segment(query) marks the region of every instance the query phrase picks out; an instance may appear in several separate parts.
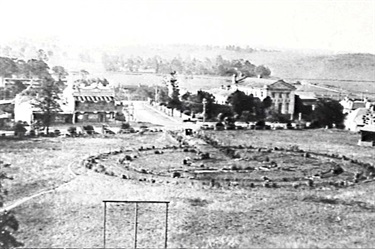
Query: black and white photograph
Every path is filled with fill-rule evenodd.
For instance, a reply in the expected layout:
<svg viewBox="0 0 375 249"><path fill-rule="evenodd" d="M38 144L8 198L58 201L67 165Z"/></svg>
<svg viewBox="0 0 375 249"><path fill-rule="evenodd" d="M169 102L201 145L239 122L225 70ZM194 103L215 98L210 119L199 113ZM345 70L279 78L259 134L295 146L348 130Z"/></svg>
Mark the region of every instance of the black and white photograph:
<svg viewBox="0 0 375 249"><path fill-rule="evenodd" d="M236 248L375 248L375 0L0 0L0 248L148 248L225 249Z"/></svg>

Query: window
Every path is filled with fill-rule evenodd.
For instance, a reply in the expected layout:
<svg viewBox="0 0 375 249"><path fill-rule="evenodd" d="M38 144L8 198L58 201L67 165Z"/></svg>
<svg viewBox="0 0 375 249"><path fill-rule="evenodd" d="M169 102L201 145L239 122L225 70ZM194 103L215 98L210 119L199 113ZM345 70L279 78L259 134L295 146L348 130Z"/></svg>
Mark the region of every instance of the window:
<svg viewBox="0 0 375 249"><path fill-rule="evenodd" d="M289 98L290 97L288 92L287 94L286 92L286 98Z"/></svg>

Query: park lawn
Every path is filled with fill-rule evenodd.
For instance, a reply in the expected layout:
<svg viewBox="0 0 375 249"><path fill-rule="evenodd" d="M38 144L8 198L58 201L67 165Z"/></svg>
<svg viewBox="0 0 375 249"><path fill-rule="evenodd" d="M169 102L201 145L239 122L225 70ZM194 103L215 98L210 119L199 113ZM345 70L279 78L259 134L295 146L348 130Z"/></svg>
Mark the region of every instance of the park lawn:
<svg viewBox="0 0 375 249"><path fill-rule="evenodd" d="M0 160L12 165L7 168L3 168L5 172L15 179L4 181L4 187L9 191L9 195L5 198L5 206L20 198L34 194L46 189L56 187L74 178L68 167L70 164L73 171L77 173L82 173L81 160L91 155L118 149L122 147L137 148L142 145L149 145L156 141L163 140L163 133L152 133L142 135L136 134L112 135L88 137L68 138L63 137L55 138L26 138L22 140L16 140L4 139L0 140Z"/></svg>
<svg viewBox="0 0 375 249"><path fill-rule="evenodd" d="M14 209L22 226L16 235L18 239L24 242L26 247L103 247L103 200L144 200L169 201L169 248L212 248L287 247L299 248L304 247L371 247L375 245L374 227L375 223L375 209L374 184L362 185L352 188L324 191L301 189L276 189L256 188L248 190L240 189L225 189L197 188L173 184L149 184L90 172L86 175L82 175L56 191L34 199ZM106 247L133 247L134 206L118 205L111 204L108 209L107 238ZM138 247L163 247L164 207L153 205L144 206L140 205Z"/></svg>
<svg viewBox="0 0 375 249"><path fill-rule="evenodd" d="M343 130L335 129L307 129L305 130L247 130L235 131L227 130L218 132L214 131L204 131L205 134L211 136L229 146L240 145L252 145L258 147L269 147L267 148L280 147L287 148L291 146L296 146L306 151L311 151L330 154L339 154L365 162L374 163L375 151L374 147L362 147L357 145L358 141L360 138L360 134Z"/></svg>
<svg viewBox="0 0 375 249"><path fill-rule="evenodd" d="M103 200L147 200L170 201L168 247L173 248L210 248L289 247L295 248L308 247L348 247L359 248L375 246L375 205L374 182L362 183L346 188L311 189L277 188L273 189L258 187L247 189L235 187L230 188L210 187L206 185L198 185L180 184L178 180L152 183L109 176L89 171L54 191L31 200L14 209L20 222L20 229L15 236L28 247L103 247ZM358 135L337 131L316 130L316 134L311 131L229 131L217 133L221 137L234 137L231 141L225 139L225 143L251 144L259 146L282 146L297 145L301 148L326 152L319 144L326 142L326 149L334 148L334 153L347 153L353 150L361 160L367 160L373 149L358 147L352 143ZM107 239L107 247L133 247L134 206L110 205L108 210ZM149 205L140 207L138 247L163 247L164 207ZM103 147L137 146L143 141L144 146L154 145L160 147L170 144L166 136L154 134L150 136L127 137L130 139L93 139L72 141L73 144L81 142L91 149L92 153L106 152ZM242 132L241 136L235 136L236 132ZM98 147L90 147L97 142ZM306 140L310 141L310 145L306 144ZM100 143L105 146L98 148Z"/></svg>

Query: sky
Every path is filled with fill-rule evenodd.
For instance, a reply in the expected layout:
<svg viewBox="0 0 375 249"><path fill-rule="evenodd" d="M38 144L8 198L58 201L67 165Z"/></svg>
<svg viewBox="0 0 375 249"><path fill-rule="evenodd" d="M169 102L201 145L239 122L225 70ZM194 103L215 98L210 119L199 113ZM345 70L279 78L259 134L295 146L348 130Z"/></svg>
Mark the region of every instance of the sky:
<svg viewBox="0 0 375 249"><path fill-rule="evenodd" d="M0 44L5 42L23 37L42 40L53 37L73 46L77 45L89 47L146 44L170 44L235 45L275 49L294 49L327 50L335 52L375 53L375 0L341 0L337 1L329 0L226 0L147 0L0 0Z"/></svg>

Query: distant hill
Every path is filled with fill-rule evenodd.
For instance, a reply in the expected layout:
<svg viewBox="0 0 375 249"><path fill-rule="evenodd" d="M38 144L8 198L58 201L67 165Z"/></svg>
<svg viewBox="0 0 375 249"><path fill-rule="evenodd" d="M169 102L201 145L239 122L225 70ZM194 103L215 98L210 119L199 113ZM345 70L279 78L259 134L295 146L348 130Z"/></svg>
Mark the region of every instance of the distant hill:
<svg viewBox="0 0 375 249"><path fill-rule="evenodd" d="M208 57L212 62L219 55L228 60L242 59L247 60L257 65L266 65L272 70L272 76L289 79L324 79L347 80L362 80L375 81L375 54L334 54L327 52L320 52L319 54L307 51L282 51L258 49L247 46L246 48L240 48L232 46L208 46L183 44L177 45L146 45L115 47L109 47L83 48L68 46L55 41L51 41L38 44L30 41L22 41L14 44L0 44L0 56L4 56L24 59L26 60L32 57L36 57L39 49L43 49L49 57L47 63L51 66L60 65L72 71L77 71L84 69L95 75L99 75L103 73L104 69L102 61L103 54L110 54L121 55L128 58L139 56L143 58L150 58L157 56L170 60L174 58L193 58L204 60Z"/></svg>
<svg viewBox="0 0 375 249"><path fill-rule="evenodd" d="M296 59L269 62L268 64L275 74L280 77L285 78L326 79L349 80L362 80L375 81L375 55L371 54L337 54L339 55L313 56L308 56Z"/></svg>
<svg viewBox="0 0 375 249"><path fill-rule="evenodd" d="M225 47L213 46L183 45L156 45L154 46L131 46L115 49L109 52L121 53L129 56L129 58L133 56L150 57L157 55L167 59L172 59L175 57L205 59L205 58L214 59L219 55L228 60L241 59L248 60L257 65L264 64L270 68L273 76L283 78L325 79L348 80L364 80L375 81L375 54L334 54L327 52L319 52L319 54L307 51L283 51L253 49L252 53L245 50L238 51L225 49Z"/></svg>

